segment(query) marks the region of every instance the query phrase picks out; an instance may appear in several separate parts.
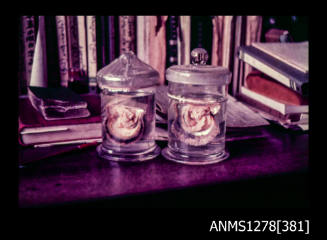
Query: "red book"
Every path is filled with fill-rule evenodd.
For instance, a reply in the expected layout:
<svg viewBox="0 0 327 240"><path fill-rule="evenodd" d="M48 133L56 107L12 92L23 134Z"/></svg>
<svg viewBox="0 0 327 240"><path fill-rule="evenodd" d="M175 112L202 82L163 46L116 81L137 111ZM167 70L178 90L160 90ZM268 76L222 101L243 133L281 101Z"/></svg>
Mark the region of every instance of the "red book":
<svg viewBox="0 0 327 240"><path fill-rule="evenodd" d="M31 145L48 144L79 141L101 139L102 135L101 130L101 120L100 97L97 95L91 95L87 94L81 96L87 103L87 107L90 112L90 117L81 118L56 120L45 120L41 114L32 106L30 101L27 97L19 99L19 143L22 145Z"/></svg>

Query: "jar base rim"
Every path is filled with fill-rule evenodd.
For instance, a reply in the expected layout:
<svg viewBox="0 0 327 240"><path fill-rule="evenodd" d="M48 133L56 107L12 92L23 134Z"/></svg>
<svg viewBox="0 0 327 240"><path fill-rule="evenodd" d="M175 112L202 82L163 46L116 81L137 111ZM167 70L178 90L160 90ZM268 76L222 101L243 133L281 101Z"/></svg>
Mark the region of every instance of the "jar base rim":
<svg viewBox="0 0 327 240"><path fill-rule="evenodd" d="M176 162L188 165L205 165L217 163L227 159L229 157L229 153L224 150L216 154L209 155L201 157L202 158L189 156L188 155L175 152L172 152L170 148L168 147L167 147L162 150L162 154L167 160Z"/></svg>
<svg viewBox="0 0 327 240"><path fill-rule="evenodd" d="M156 145L152 148L144 152L129 153L125 153L113 151L111 150L107 150L103 148L102 144L99 144L96 149L99 157L103 159L108 160L119 162L138 162L145 161L153 159L159 155L161 148Z"/></svg>

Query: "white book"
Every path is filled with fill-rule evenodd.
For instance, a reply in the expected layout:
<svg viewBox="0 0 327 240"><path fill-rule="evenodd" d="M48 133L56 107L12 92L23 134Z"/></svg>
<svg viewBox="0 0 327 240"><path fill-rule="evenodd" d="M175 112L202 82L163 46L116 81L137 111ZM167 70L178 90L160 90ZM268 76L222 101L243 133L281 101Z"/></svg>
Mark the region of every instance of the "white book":
<svg viewBox="0 0 327 240"><path fill-rule="evenodd" d="M309 107L308 109L308 105L290 105L282 103L279 102L260 94L250 90L242 85L241 90L241 94L242 94L248 97L265 105L268 107L273 109L279 112L284 115L296 113L308 113Z"/></svg>
<svg viewBox="0 0 327 240"><path fill-rule="evenodd" d="M60 78L60 85L64 87L68 87L69 75L69 65L68 61L69 61L68 57L67 36L66 21L65 16L56 16L57 37L58 45L59 64Z"/></svg>
<svg viewBox="0 0 327 240"><path fill-rule="evenodd" d="M178 65L185 65L190 64L190 55L191 51L190 47L191 43L191 17L189 16L179 16L180 24L179 23L179 28L177 36L177 40L178 58Z"/></svg>
<svg viewBox="0 0 327 240"><path fill-rule="evenodd" d="M77 26L78 32L78 40L79 52L79 56L80 70L83 76L87 76L87 54L86 33L85 20L85 16L77 16L77 20L78 28Z"/></svg>
<svg viewBox="0 0 327 240"><path fill-rule="evenodd" d="M137 57L144 62L148 64L150 64L150 56L149 52L150 40L150 35L149 37L150 31L150 24L151 16L137 16L136 19L136 30L137 42L136 40L137 46Z"/></svg>
<svg viewBox="0 0 327 240"><path fill-rule="evenodd" d="M53 146L67 145L74 144L84 144L96 142L97 143L101 143L102 141L102 137L100 138L94 138L82 140L63 141L62 141L50 143L46 143L38 144L33 145L34 148L50 147Z"/></svg>
<svg viewBox="0 0 327 240"><path fill-rule="evenodd" d="M29 86L46 87L48 86L47 64L46 46L45 25L45 21L44 16L39 16L39 24L36 41L35 49L33 59L33 63L31 73Z"/></svg>
<svg viewBox="0 0 327 240"><path fill-rule="evenodd" d="M96 89L97 84L96 80L97 68L97 58L96 37L96 20L95 16L86 16L86 23L87 43L87 50L88 70L88 74L89 84L90 90L95 91Z"/></svg>
<svg viewBox="0 0 327 240"><path fill-rule="evenodd" d="M262 51L295 68L305 73L309 72L309 44L308 40L303 42L280 43L272 42L265 43L259 42L255 42L251 45Z"/></svg>
<svg viewBox="0 0 327 240"><path fill-rule="evenodd" d="M232 30L232 26L233 16L224 16L224 21L223 36L222 51L223 49L222 62L222 66L228 68L228 70L230 66L230 62L231 44Z"/></svg>

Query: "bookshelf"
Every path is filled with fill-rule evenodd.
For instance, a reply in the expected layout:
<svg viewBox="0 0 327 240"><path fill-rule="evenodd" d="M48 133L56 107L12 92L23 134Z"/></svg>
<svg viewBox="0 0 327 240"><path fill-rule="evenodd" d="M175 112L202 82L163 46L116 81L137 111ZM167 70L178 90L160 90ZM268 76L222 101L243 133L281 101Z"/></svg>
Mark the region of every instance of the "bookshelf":
<svg viewBox="0 0 327 240"><path fill-rule="evenodd" d="M190 64L190 51L197 47L205 48L209 53L209 64L225 66L232 72L237 72L234 66L235 44L244 32L235 33L240 29L236 26L243 16L20 16L20 42L20 53L18 77L19 81L19 96L27 95L27 87L30 83L33 64L42 69L45 75L43 79L43 86L60 86L69 87L79 94L88 93L98 93L96 82L96 72L119 56L123 51L134 51L140 59L154 67L160 74L161 84L167 84L164 74L168 67L175 64ZM44 57L43 62L36 62L32 61L42 53ZM39 33L44 41L36 41ZM230 93L235 92L230 87Z"/></svg>
<svg viewBox="0 0 327 240"><path fill-rule="evenodd" d="M45 57L44 67L47 74L46 85L70 87L78 93L97 92L95 77L97 71L119 56L122 52L131 50L135 52L139 58L152 66L159 71L162 85L167 83L164 77L165 69L175 64L188 64L190 51L197 47L204 47L209 53L209 64L227 67L233 73L232 82L229 87L229 93L234 96L238 94L246 76L252 68L238 61L237 48L242 45L248 45L256 41L263 42L268 31L272 28L286 29L291 34L294 41L304 41L307 37L307 17L303 16L192 16L85 16L36 16L20 16L19 23L19 45L20 57L18 63L18 77L19 95L26 95L31 76L38 31L45 38L42 44Z"/></svg>

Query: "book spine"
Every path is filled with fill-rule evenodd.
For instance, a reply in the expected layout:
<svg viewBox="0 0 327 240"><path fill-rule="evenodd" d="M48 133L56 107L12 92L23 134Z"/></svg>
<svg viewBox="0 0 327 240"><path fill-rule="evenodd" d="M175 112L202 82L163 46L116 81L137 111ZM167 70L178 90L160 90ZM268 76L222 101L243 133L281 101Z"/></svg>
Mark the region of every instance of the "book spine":
<svg viewBox="0 0 327 240"><path fill-rule="evenodd" d="M150 63L150 57L149 53L150 39L150 16L137 16L137 22L136 20L137 26L137 54L138 58L148 64Z"/></svg>
<svg viewBox="0 0 327 240"><path fill-rule="evenodd" d="M120 54L125 53L123 52L133 51L135 54L136 46L136 30L135 32L136 25L135 27L136 21L136 16L119 16L119 30L120 46L119 50Z"/></svg>
<svg viewBox="0 0 327 240"><path fill-rule="evenodd" d="M89 92L92 93L96 93L97 91L97 84L96 80L97 68L97 64L96 33L96 20L95 16L88 16L86 17L87 35L87 46L88 72L89 88Z"/></svg>
<svg viewBox="0 0 327 240"><path fill-rule="evenodd" d="M68 87L69 76L68 49L67 40L66 21L65 16L56 16L57 35L58 47L59 62L60 80L60 85L64 87Z"/></svg>
<svg viewBox="0 0 327 240"><path fill-rule="evenodd" d="M223 37L223 41L222 45L223 53L222 66L227 68L230 69L231 52L231 48L232 44L231 45L232 39L232 26L233 16L224 16L224 22Z"/></svg>
<svg viewBox="0 0 327 240"><path fill-rule="evenodd" d="M118 20L116 16L108 16L108 49L109 57L108 55L109 60L108 63L112 62L117 56L118 58L117 49L117 38L118 34L117 29Z"/></svg>
<svg viewBox="0 0 327 240"><path fill-rule="evenodd" d="M105 44L106 46L105 37L105 31L104 16L96 16L96 30L97 48L97 70L98 70L105 66Z"/></svg>
<svg viewBox="0 0 327 240"><path fill-rule="evenodd" d="M30 76L30 80L28 86L48 87L48 74L47 57L46 30L45 22L46 22L45 16L39 16L38 19L38 28L35 45L32 68Z"/></svg>
<svg viewBox="0 0 327 240"><path fill-rule="evenodd" d="M241 65L238 57L237 54L234 54L233 61L233 70L232 89L232 95L235 96L239 93L241 74L240 76L241 69ZM234 51L236 52L239 47L241 46L242 40L241 36L242 32L242 16L236 16L235 23L235 29L234 46Z"/></svg>
<svg viewBox="0 0 327 240"><path fill-rule="evenodd" d="M155 26L153 26L153 30L152 34L154 39L151 43L150 58L150 62L154 69L156 69L159 73L160 79L159 77L160 84L164 84L165 80L166 58L167 54L166 45L166 23L168 16L156 16L156 21L152 21L155 22Z"/></svg>
<svg viewBox="0 0 327 240"><path fill-rule="evenodd" d="M79 64L80 62L79 68L81 80L85 80L86 79L88 74L87 73L88 70L87 65L87 44L86 37L87 39L86 32L86 17L84 16L77 16L77 22L78 36L79 56Z"/></svg>
<svg viewBox="0 0 327 240"><path fill-rule="evenodd" d="M166 26L167 16L138 16L137 21L137 54L138 58L151 66L159 72L160 78L160 83L163 84L165 80L165 75L164 77L166 62Z"/></svg>
<svg viewBox="0 0 327 240"><path fill-rule="evenodd" d="M36 41L35 24L35 20L34 16L22 16L22 27L23 37L24 47L24 51L25 61L24 59L25 65L25 74L26 83L24 82L22 87L24 88L28 86L29 86L30 82L32 69L34 53Z"/></svg>
<svg viewBox="0 0 327 240"><path fill-rule="evenodd" d="M212 42L213 32L212 21L211 16L191 16L191 49L200 48L204 48L208 53L208 57L209 57L207 62L210 63L211 61Z"/></svg>
<svg viewBox="0 0 327 240"><path fill-rule="evenodd" d="M66 16L67 36L68 47L69 65L69 74L70 82L73 82L76 78L78 81L79 77L79 70L80 66L79 57L78 33L77 24L77 17L75 16Z"/></svg>
<svg viewBox="0 0 327 240"><path fill-rule="evenodd" d="M245 45L248 46L249 46L254 42L260 41L261 37L262 23L262 16L247 16L246 19L246 30ZM244 78L243 82L244 81L249 73L253 70L252 66L246 65L244 67L244 72L243 76Z"/></svg>
<svg viewBox="0 0 327 240"><path fill-rule="evenodd" d="M25 55L24 50L23 31L23 27L22 16L18 21L19 28L18 29L19 32L18 37L18 50L19 54L18 65L18 71L17 75L18 79L18 94L19 96L24 95L27 93L27 85L25 69Z"/></svg>
<svg viewBox="0 0 327 240"><path fill-rule="evenodd" d="M211 64L214 65L221 66L225 67L229 69L231 64L231 49L232 45L231 43L233 40L232 35L232 28L233 16L214 16L212 20L213 26L213 30L212 53L212 57Z"/></svg>
<svg viewBox="0 0 327 240"><path fill-rule="evenodd" d="M46 16L44 17L45 27L45 38L46 46L45 50L47 58L46 65L47 63L47 77L48 75L47 86L50 87L59 87L60 85L60 71L58 53L58 42L56 22L56 17L54 16Z"/></svg>
<svg viewBox="0 0 327 240"><path fill-rule="evenodd" d="M211 55L212 55L211 61L211 65L220 66L222 65L222 46L223 32L223 28L224 16L215 16L212 18L213 28L213 34L212 47L212 51Z"/></svg>
<svg viewBox="0 0 327 240"><path fill-rule="evenodd" d="M166 29L167 52L167 56L166 67L169 67L173 65L177 65L177 40L178 21L177 16L169 16L167 20Z"/></svg>
<svg viewBox="0 0 327 240"><path fill-rule="evenodd" d="M149 51L150 59L150 65L159 72L159 80L160 84L164 84L165 80L166 58L167 51L166 50L166 23L168 16L153 16L152 18L150 31L150 47Z"/></svg>
<svg viewBox="0 0 327 240"><path fill-rule="evenodd" d="M190 46L190 41L191 25L190 16L179 16L178 33L178 39L177 43L178 51L178 65L185 65L190 64L190 51L191 53Z"/></svg>

